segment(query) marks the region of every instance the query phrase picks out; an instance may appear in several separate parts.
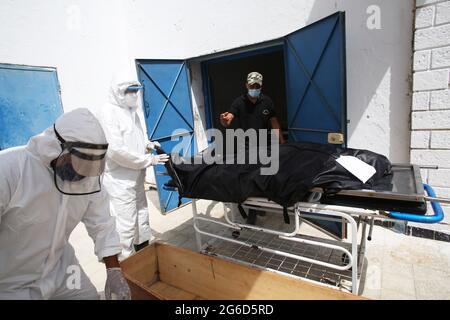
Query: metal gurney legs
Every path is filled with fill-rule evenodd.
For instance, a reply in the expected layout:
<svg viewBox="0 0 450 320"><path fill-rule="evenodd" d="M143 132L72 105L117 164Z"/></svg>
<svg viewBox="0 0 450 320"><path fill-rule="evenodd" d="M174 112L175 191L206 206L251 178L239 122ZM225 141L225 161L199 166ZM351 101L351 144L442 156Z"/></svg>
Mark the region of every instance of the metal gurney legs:
<svg viewBox="0 0 450 320"><path fill-rule="evenodd" d="M266 228L233 222L226 207L224 213L226 222L219 221L204 217L199 216L197 209L197 204L195 199L192 204L194 219L194 227L199 251L209 254L203 248L201 235L204 235L250 248L262 250L261 251L294 259L336 270L351 270L351 277L352 283L351 290L353 294L358 294L359 275L364 257L366 232L367 215L376 214L376 212L362 209L344 208L349 209L350 213L337 210L337 206L317 205L312 206L308 203L297 203L291 211L295 219L295 228L293 232L288 233ZM270 248L260 244L254 243L250 243L202 230L199 223L201 221L205 221L217 224L235 230L251 230L273 235L281 239L295 243L300 243L333 250L341 252L343 257L347 257L348 261L345 265L332 263L291 253L283 250ZM305 217L314 214L314 218L332 220L336 220L336 217L345 219L351 225L351 249L349 250L341 246L324 241L313 239L303 239L295 236L298 234L301 216ZM358 250L358 224L353 216L354 215L360 216L363 211L363 219L361 243ZM265 201L266 205L259 208L267 211L281 211L282 207L272 202ZM252 207L252 202L250 198L250 201L247 201L242 205Z"/></svg>

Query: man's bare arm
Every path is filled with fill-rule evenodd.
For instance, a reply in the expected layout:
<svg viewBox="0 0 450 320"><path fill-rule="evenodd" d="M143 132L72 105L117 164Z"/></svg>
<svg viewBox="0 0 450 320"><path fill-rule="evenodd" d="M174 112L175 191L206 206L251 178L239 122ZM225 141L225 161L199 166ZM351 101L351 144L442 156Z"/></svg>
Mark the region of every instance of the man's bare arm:
<svg viewBox="0 0 450 320"><path fill-rule="evenodd" d="M272 117L271 119L270 117L271 128L275 130L277 136L278 136L280 144L284 144L285 142L284 138L283 137L280 125L278 120L276 117Z"/></svg>
<svg viewBox="0 0 450 320"><path fill-rule="evenodd" d="M107 269L112 268L116 268L120 267L120 266L117 255L113 255L115 256L111 256L103 258L103 260Z"/></svg>

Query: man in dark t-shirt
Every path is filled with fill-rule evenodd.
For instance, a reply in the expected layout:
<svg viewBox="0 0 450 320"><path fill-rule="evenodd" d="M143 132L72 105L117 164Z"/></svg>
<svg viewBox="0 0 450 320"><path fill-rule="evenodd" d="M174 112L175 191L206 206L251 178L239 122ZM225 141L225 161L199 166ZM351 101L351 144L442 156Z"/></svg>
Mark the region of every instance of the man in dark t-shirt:
<svg viewBox="0 0 450 320"><path fill-rule="evenodd" d="M264 129L269 130L274 129L281 145L284 141L281 131L272 100L268 96L261 93L262 83L263 78L261 74L257 72L252 72L248 74L246 83L247 93L242 95L235 99L228 111L220 115L220 121L223 126L227 128L232 124L230 123L236 124L236 127L244 130L255 129L255 130ZM256 210L250 209L248 214L247 223L251 224L255 224L256 220L256 213L261 215L265 213Z"/></svg>
<svg viewBox="0 0 450 320"><path fill-rule="evenodd" d="M278 119L276 117L275 109L272 101L268 96L261 93L263 76L257 72L251 72L247 77L246 87L248 92L235 99L228 111L220 115L220 122L225 127L229 127L232 122L236 123L236 127L244 130L253 129L257 130L260 129L273 129L275 130L281 144L285 142L282 136Z"/></svg>

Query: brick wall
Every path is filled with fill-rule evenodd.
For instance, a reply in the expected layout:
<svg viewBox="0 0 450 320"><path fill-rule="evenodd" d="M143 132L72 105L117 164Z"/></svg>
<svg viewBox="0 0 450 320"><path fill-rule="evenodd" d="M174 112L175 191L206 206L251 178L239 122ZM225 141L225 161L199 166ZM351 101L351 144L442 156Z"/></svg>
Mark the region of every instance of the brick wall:
<svg viewBox="0 0 450 320"><path fill-rule="evenodd" d="M439 170L422 169L423 180L430 184L435 190L438 196L450 198L450 91L449 87L450 75L450 0L416 0L415 29L414 33L413 94L411 124L411 162L420 165L439 165ZM446 206L445 210L447 215L445 222L450 224L450 207ZM450 225L446 225L444 229L450 233Z"/></svg>

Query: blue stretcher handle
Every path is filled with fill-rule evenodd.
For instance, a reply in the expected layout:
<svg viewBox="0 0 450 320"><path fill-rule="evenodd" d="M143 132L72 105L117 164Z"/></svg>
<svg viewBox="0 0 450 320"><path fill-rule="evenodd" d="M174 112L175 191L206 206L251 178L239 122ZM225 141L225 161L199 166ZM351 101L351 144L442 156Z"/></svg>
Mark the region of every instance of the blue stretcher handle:
<svg viewBox="0 0 450 320"><path fill-rule="evenodd" d="M407 213L397 212L390 212L389 215L392 218L399 220L404 220L413 222L424 223L437 223L444 219L444 214L441 206L439 202L435 202L431 201L431 205L434 213L433 215L420 215ZM432 187L427 184L423 184L425 190L430 197L437 197Z"/></svg>

